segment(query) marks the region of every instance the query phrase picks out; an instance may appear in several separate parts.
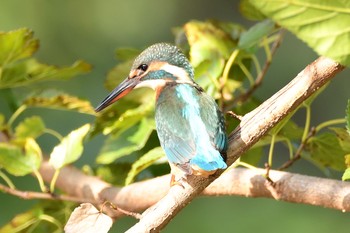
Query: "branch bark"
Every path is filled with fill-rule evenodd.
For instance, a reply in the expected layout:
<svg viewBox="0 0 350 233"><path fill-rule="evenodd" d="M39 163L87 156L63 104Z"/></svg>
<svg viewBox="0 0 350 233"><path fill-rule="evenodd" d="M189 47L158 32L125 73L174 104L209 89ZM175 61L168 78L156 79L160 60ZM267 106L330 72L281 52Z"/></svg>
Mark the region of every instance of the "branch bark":
<svg viewBox="0 0 350 233"><path fill-rule="evenodd" d="M345 212L350 212L350 183L336 180L309 176L273 170L270 171L270 177L275 183L273 190L267 185L265 177L266 169L259 169L234 168L226 171L217 179L206 188L201 194L207 196L234 196L274 198L282 201L312 205L339 210ZM63 168L58 179L57 186L66 193L71 196L80 197L81 202L88 200L89 203L101 204L107 200L121 208L133 212L140 212L153 205L162 198L169 192L169 183L170 175L163 176L140 182L135 183L125 187L114 187L96 178L84 174L79 170L71 166ZM55 170L46 162L44 162L41 171L45 180L50 181ZM121 217L118 214L113 217Z"/></svg>
<svg viewBox="0 0 350 233"><path fill-rule="evenodd" d="M211 183L221 175L222 171L216 173L208 179L192 176L188 177L188 183L184 183L184 187L174 186L166 193L166 187L158 185L159 179L164 180L164 177L156 178L146 182L143 182L119 189L115 189L108 184L100 181L96 178L89 177L81 184L77 182L78 179L76 175L65 176L63 170L56 185L71 195L78 195L86 198L86 195L97 200L103 200L107 199L115 203L122 208L132 211L150 206L142 215L142 219L127 232L156 232L165 227L170 220L184 207L194 198L198 195ZM301 73L282 89L254 110L244 116L238 128L233 131L229 136L228 163L230 165L244 152L247 150L280 121L323 85L330 80L338 73L344 69L344 67L328 58L321 57L306 67ZM252 188L250 192L243 195L262 196L267 196L272 195L279 199L295 202L299 201L303 203L313 204L317 200L315 195L306 200L303 199L303 195L307 194L306 189L310 184L319 185L319 178L308 179L304 176L298 178L308 180L309 183L300 185L299 189L285 179L285 177L292 176L285 173L275 173L278 174L285 174L274 180L277 184L273 191L269 187L270 195L266 190L258 188L259 192L253 191L257 189ZM344 195L335 198L341 203L345 201L347 204L337 204L338 209L348 210L349 206L349 187L344 188L336 181L329 182L323 181L329 185L327 189L336 183L340 190L346 190ZM254 176L249 179L248 183L253 182L255 188L260 186L265 180ZM332 204L327 195L323 194L326 201L321 201L321 205L327 205ZM238 178L234 170L226 173L217 181L213 185L225 178L227 174L235 173L234 177ZM49 173L44 164L41 170L43 177ZM147 200L145 205L140 204L140 200ZM239 186L232 189L237 191L244 186ZM296 196L289 196L288 192L294 193ZM272 179L274 179L275 172L271 172ZM136 194L139 198L134 200ZM294 190L299 190L296 195ZM289 187L283 184L289 183ZM159 196L165 196L159 200ZM129 195L123 196L126 192ZM72 184L69 179L73 179ZM293 181L297 182L296 177ZM169 180L165 181L168 185ZM332 187L331 192L335 191ZM237 170L238 173L243 170Z"/></svg>

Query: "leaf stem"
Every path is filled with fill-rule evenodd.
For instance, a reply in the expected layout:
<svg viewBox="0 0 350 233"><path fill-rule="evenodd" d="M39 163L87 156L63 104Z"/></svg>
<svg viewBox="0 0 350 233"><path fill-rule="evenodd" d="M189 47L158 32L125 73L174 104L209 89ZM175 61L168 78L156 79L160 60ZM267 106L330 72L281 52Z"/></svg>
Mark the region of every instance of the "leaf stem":
<svg viewBox="0 0 350 233"><path fill-rule="evenodd" d="M254 79L252 75L242 62L238 62L238 64L241 69L246 76L248 80L251 87L254 85Z"/></svg>
<svg viewBox="0 0 350 233"><path fill-rule="evenodd" d="M12 115L8 121L8 126L10 131L11 129L11 127L14 122L16 119L27 107L26 105L21 105Z"/></svg>
<svg viewBox="0 0 350 233"><path fill-rule="evenodd" d="M0 170L0 176L6 183L11 189L16 189L15 185L13 183L9 177L4 173Z"/></svg>
<svg viewBox="0 0 350 233"><path fill-rule="evenodd" d="M53 136L59 140L60 141L62 141L63 140L63 136L56 131L52 129L48 128L46 128L45 127L44 132Z"/></svg>
<svg viewBox="0 0 350 233"><path fill-rule="evenodd" d="M276 134L272 134L271 138L271 142L268 156L268 165L271 169L272 166L272 164L273 152L276 138Z"/></svg>
<svg viewBox="0 0 350 233"><path fill-rule="evenodd" d="M236 49L236 51L235 49L229 58L224 68L223 75L223 82L221 83L226 83L226 82L228 78L229 72L232 66L237 58L239 54L240 50Z"/></svg>
<svg viewBox="0 0 350 233"><path fill-rule="evenodd" d="M306 142L305 141L309 133L311 118L311 109L309 105L304 105L306 110L306 114L305 125L302 137L302 142Z"/></svg>
<svg viewBox="0 0 350 233"><path fill-rule="evenodd" d="M339 119L335 119L324 122L320 124L316 127L316 132L318 132L322 129L329 126L333 125L346 123L346 119L341 118Z"/></svg>
<svg viewBox="0 0 350 233"><path fill-rule="evenodd" d="M55 226L62 231L62 226L60 222L51 216L44 214L43 214L39 216L39 219L42 220L52 223L53 225L57 225Z"/></svg>
<svg viewBox="0 0 350 233"><path fill-rule="evenodd" d="M250 169L256 169L258 168L254 166L245 162L239 161L237 165L238 167L239 165Z"/></svg>
<svg viewBox="0 0 350 233"><path fill-rule="evenodd" d="M35 169L33 172L37 178L39 183L40 188L42 192L47 192L47 189L43 180L43 178L39 171Z"/></svg>
<svg viewBox="0 0 350 233"><path fill-rule="evenodd" d="M55 185L58 178L59 172L60 174L60 169L56 169L52 178L50 185L50 192L53 193L54 193Z"/></svg>

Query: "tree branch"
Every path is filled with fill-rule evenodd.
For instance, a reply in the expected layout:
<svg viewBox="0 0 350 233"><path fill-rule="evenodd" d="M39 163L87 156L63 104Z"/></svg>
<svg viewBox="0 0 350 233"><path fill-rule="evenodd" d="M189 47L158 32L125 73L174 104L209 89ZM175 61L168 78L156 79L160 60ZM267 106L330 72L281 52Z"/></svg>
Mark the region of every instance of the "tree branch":
<svg viewBox="0 0 350 233"><path fill-rule="evenodd" d="M139 186L131 185L113 192L106 196L101 196L107 190L115 190L110 185L100 181L96 178L90 177L81 184L77 180L77 176L64 176L63 169L60 176L65 178L58 180L57 186L61 188L68 193L84 197L84 195L102 200L106 198L111 201L110 197L115 197L115 204L133 212L140 204L140 200L149 200L147 204L141 207L145 207L154 204L142 214L141 220L127 232L142 232L159 231L184 207L195 197L201 193L208 185L221 175L222 170L207 179L199 177L193 176L188 177L188 183L184 183L184 187L177 186L173 186L163 198L157 202L159 196L154 194L161 192L163 196L167 189L161 189L157 183L158 179L164 179L163 177L152 179L145 187L145 183L138 183ZM323 85L330 80L338 73L344 69L344 67L328 58L321 57L306 67L301 73L282 89L254 110L244 116L238 128L233 131L229 137L228 164L230 165L243 153L247 150L280 121ZM279 199L283 198L287 191L282 188L280 189L277 183L275 193ZM45 176L46 171L44 163L41 175ZM139 196L139 199L131 199L130 194ZM122 197L123 192L127 192L130 196ZM348 200L349 193L342 200ZM301 192L301 199L305 192ZM127 191L133 188L132 193ZM125 207L127 202L129 208ZM295 190L292 184L291 189Z"/></svg>
<svg viewBox="0 0 350 233"><path fill-rule="evenodd" d="M350 183L336 180L309 176L280 171L270 170L270 177L274 182L275 186L273 192L267 184L265 177L266 169L258 169L234 168L226 171L203 191L201 195L210 196L234 196L274 198L282 201L320 206L327 208L336 209L345 212L350 212ZM153 205L169 192L169 183L170 175L163 176L140 182L135 183L125 187L113 187L98 179L84 174L79 170L71 166L62 169L57 184L57 186L70 196L76 196L81 198L81 200L88 199L91 203L102 204L107 200L112 203L126 210L134 212L140 212ZM44 161L41 172L45 175L44 179L49 181L55 170L46 162ZM119 217L122 215L116 215L113 217ZM75 179L70 179L70 177L75 177Z"/></svg>

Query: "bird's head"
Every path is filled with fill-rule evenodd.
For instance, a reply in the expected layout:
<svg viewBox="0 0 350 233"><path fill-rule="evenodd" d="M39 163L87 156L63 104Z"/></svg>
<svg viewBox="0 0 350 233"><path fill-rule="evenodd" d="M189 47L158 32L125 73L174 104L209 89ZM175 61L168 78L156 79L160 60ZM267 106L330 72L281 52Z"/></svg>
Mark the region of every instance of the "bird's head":
<svg viewBox="0 0 350 233"><path fill-rule="evenodd" d="M169 82L186 83L193 83L194 73L193 69L185 55L175 46L167 43L159 43L151 46L144 50L135 60L131 68L131 70L127 78L114 89L101 103L95 110L98 112L102 110L127 94L134 88L143 87L147 86L156 89L165 85Z"/></svg>

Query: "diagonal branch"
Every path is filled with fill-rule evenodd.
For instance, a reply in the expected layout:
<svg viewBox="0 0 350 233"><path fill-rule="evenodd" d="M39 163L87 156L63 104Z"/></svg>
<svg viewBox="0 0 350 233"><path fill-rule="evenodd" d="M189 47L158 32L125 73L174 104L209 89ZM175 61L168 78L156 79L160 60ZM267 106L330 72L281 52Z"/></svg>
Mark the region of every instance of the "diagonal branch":
<svg viewBox="0 0 350 233"><path fill-rule="evenodd" d="M334 77L338 73L344 69L344 67L328 58L321 57L306 67L301 73L282 89L254 110L243 117L239 127L232 132L229 137L228 164L231 165L241 154L247 150L280 121L317 90ZM153 195L159 192L160 187L155 184L154 185L142 183L136 188L132 185L115 191L111 196L99 196L106 190L114 189L108 184L96 180L99 179L90 177L90 180L83 183L82 189L78 190L74 185L70 187L77 195L81 196L82 192L88 192L90 196L101 200L114 196L117 205L124 209L134 211L134 209L127 208L124 204L130 202L130 198L126 197L123 198L121 194L133 188L133 193L139 194L140 199L150 199L149 203L143 207L156 203L144 212L140 221L127 232L143 232L158 231L166 226L171 219L194 198L198 195L223 172L218 172L208 179L191 176L188 179L188 183L184 183L184 187L177 186L173 186L163 198L158 201L159 195L156 199ZM280 194L278 187L278 182L274 191L274 196L278 198L282 198L286 191L282 189ZM59 179L57 185L61 188L65 186L66 179ZM41 171L44 177L45 173L45 166L44 165ZM148 182L155 182L164 177L154 179ZM73 182L76 184L77 177L72 176ZM160 190L164 196L166 189ZM136 206L140 203L132 203ZM94 181L96 185L92 186ZM267 190L271 190L271 187Z"/></svg>
<svg viewBox="0 0 350 233"><path fill-rule="evenodd" d="M323 85L334 77L338 72L342 71L344 67L330 59L324 57L320 57L308 66L283 88L257 108L244 116L238 128L233 131L229 136L228 163L230 165L244 152L250 148L255 143L280 121ZM188 178L188 184L185 184L183 188L178 186L173 186L165 197L144 212L141 220L131 228L127 232L147 232L152 231L157 232L166 226L169 221L195 197L199 194L222 173L218 172L208 179L192 176Z"/></svg>

